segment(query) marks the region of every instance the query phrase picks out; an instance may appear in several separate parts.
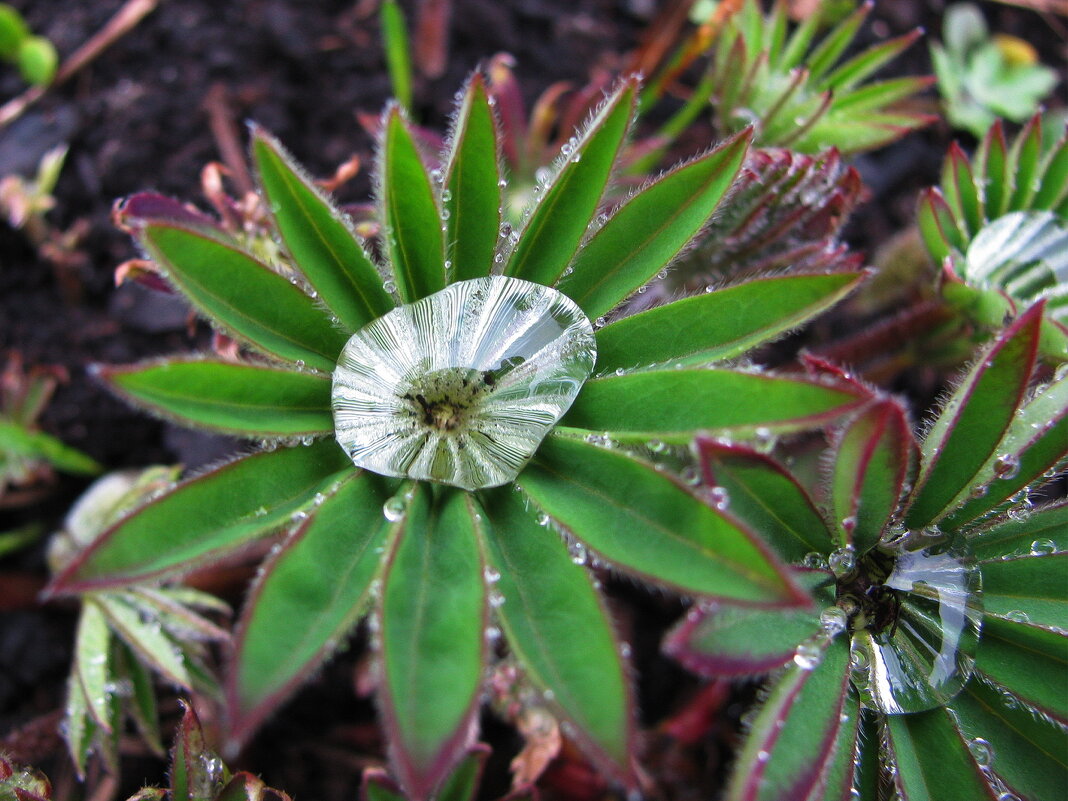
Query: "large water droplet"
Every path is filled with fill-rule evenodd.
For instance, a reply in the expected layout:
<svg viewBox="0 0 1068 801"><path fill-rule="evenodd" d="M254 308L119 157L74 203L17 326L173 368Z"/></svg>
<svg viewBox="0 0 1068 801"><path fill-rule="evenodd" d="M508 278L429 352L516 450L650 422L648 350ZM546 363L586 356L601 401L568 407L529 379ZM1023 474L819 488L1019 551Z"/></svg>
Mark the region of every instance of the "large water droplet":
<svg viewBox="0 0 1068 801"><path fill-rule="evenodd" d="M515 278L493 276L453 284L433 295L391 311L355 333L343 349L333 376L332 402L336 437L356 465L383 475L429 480L473 490L505 484L514 478L572 402L592 370L596 354L592 325L575 303L556 290Z"/></svg>
<svg viewBox="0 0 1068 801"><path fill-rule="evenodd" d="M892 570L883 583L884 609L889 605L889 611L872 625L854 631L852 648L855 654L852 678L864 705L891 714L918 712L943 705L960 691L970 676L978 643L982 615L979 570L956 553L928 551L903 551L897 554Z"/></svg>

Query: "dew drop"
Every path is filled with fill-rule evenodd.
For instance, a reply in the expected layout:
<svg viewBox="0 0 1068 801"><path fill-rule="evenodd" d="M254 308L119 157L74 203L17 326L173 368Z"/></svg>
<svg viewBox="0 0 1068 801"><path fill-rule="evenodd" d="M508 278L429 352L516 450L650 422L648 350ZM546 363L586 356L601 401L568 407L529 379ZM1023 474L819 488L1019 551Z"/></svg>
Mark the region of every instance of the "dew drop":
<svg viewBox="0 0 1068 801"><path fill-rule="evenodd" d="M709 491L709 498L713 507L719 511L726 511L730 505L730 495L728 490L724 487L718 486L714 486Z"/></svg>
<svg viewBox="0 0 1068 801"><path fill-rule="evenodd" d="M387 280L383 282L383 289L388 293L393 293L396 289L396 283L392 280Z"/></svg>
<svg viewBox="0 0 1068 801"><path fill-rule="evenodd" d="M390 497L383 505L383 515L389 522L396 522L400 520L404 517L407 507L407 500L401 495Z"/></svg>
<svg viewBox="0 0 1068 801"><path fill-rule="evenodd" d="M505 604L505 599L504 595L495 591L490 593L488 598L490 606L495 609L498 609Z"/></svg>
<svg viewBox="0 0 1068 801"><path fill-rule="evenodd" d="M483 571L483 575L484 579L487 584L493 584L499 581L501 577L501 573L492 566L487 565Z"/></svg>
<svg viewBox="0 0 1068 801"><path fill-rule="evenodd" d="M594 322L594 328L599 329L604 327L607 323L606 318L602 316L597 318Z"/></svg>
<svg viewBox="0 0 1068 801"><path fill-rule="evenodd" d="M1004 480L1013 479L1019 474L1020 464L1018 457L1013 454L1003 454L996 458L993 466L994 472L996 477Z"/></svg>
<svg viewBox="0 0 1068 801"><path fill-rule="evenodd" d="M817 667L822 657L822 649L819 643L813 640L805 640L797 646L793 659L794 663L803 670L812 670Z"/></svg>
<svg viewBox="0 0 1068 801"><path fill-rule="evenodd" d="M968 743L968 748L976 762L981 767L988 767L992 765L994 760L994 751L992 746L987 740L980 738L973 738Z"/></svg>
<svg viewBox="0 0 1068 801"><path fill-rule="evenodd" d="M1043 556L1053 554L1057 552L1057 546L1052 540L1046 539L1040 539L1031 542L1030 553L1034 556Z"/></svg>
<svg viewBox="0 0 1068 801"><path fill-rule="evenodd" d="M1029 615L1025 612L1021 610L1012 610L1004 614L1005 619L1013 622L1022 623L1029 623L1030 621Z"/></svg>
<svg viewBox="0 0 1068 801"><path fill-rule="evenodd" d="M827 564L833 574L840 580L845 578L852 574L856 568L856 554L853 546L846 546L832 552L827 559Z"/></svg>
<svg viewBox="0 0 1068 801"><path fill-rule="evenodd" d="M845 610L838 606L831 606L823 610L820 617L820 624L822 629L833 637L845 631L848 624L848 616Z"/></svg>
<svg viewBox="0 0 1068 801"><path fill-rule="evenodd" d="M544 527L549 525L551 521L550 517L547 513L543 512L539 512L535 518L537 525Z"/></svg>

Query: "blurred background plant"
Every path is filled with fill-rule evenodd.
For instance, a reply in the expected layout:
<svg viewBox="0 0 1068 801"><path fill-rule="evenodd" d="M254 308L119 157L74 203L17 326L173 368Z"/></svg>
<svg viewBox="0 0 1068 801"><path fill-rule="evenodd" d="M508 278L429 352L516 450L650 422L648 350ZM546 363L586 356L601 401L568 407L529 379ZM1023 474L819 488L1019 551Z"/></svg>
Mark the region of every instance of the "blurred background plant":
<svg viewBox="0 0 1068 801"><path fill-rule="evenodd" d="M58 55L54 46L47 38L32 33L21 14L13 7L6 3L0 3L0 59L16 65L24 81L33 85L43 86L51 82L55 74L58 63Z"/></svg>
<svg viewBox="0 0 1068 801"><path fill-rule="evenodd" d="M1022 124L1033 116L1059 82L1055 70L1040 63L1036 49L1023 38L1001 33L991 33L980 8L972 3L953 3L945 11L941 43L932 42L929 48L946 118L950 124L979 138L1000 118Z"/></svg>

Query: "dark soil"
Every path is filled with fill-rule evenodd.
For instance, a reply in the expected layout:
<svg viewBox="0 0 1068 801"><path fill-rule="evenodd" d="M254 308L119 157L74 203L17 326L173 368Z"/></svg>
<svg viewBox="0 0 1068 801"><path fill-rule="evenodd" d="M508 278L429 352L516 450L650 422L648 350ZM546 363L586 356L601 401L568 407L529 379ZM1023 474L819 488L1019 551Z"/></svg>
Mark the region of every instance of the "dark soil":
<svg viewBox="0 0 1068 801"><path fill-rule="evenodd" d="M43 153L60 142L71 149L49 219L58 229L86 226L72 267L59 270L38 254L21 233L0 222L0 352L19 351L27 364L61 365L70 373L42 419L42 427L112 469L160 463L202 464L236 448L233 442L187 433L132 411L92 382L85 369L92 362L122 363L204 345L207 331L190 323L181 304L130 285L114 288L114 267L139 254L109 220L113 200L148 188L205 205L200 190L200 168L222 156L205 107L210 95L223 102L242 137L241 121L254 119L277 135L314 174L326 176L354 154L369 165L374 144L356 114L379 112L389 95L373 0L233 0L164 0L156 11L67 84L53 92L0 134L0 174L31 174ZM619 70L658 3L645 0L453 0L447 65L441 77L418 80L416 114L429 128L445 128L454 92L477 63L502 50L513 54L528 100L559 79L582 85L595 69ZM624 584L610 584L617 618L634 645L646 766L664 799L715 798L749 689L702 685L657 654L660 637L682 608L679 602ZM59 799L81 798L56 731L69 661L74 607L36 604L35 594L46 578L42 545L0 560L0 749L51 774ZM363 651L358 640L276 716L233 767L251 770L300 799L356 799L360 769L384 758L371 704L352 691ZM859 162L872 199L848 230L857 245L868 249L905 226L912 212L917 188L934 183L950 131L937 126ZM122 4L121 0L13 0L34 27L67 55L101 27ZM938 33L943 2L882 0L865 35L870 39L901 33L921 24ZM0 510L0 531L34 519L53 530L86 482L67 478L57 481L46 500L27 507ZM495 797L507 791L507 765L521 743L512 730L487 714L482 736L494 749L482 798ZM543 782L549 798L602 798L605 790L575 755L560 760ZM1034 14L999 6L990 10L995 29L1041 39L1046 63L1058 63L1057 36ZM141 755L131 739L122 784L112 797L125 798L145 781L163 782L163 764ZM929 71L925 47L917 44L893 67L903 75ZM361 201L369 191L365 171L341 191L343 201ZM22 91L11 69L0 68L0 102ZM165 719L173 726L177 707L171 701Z"/></svg>

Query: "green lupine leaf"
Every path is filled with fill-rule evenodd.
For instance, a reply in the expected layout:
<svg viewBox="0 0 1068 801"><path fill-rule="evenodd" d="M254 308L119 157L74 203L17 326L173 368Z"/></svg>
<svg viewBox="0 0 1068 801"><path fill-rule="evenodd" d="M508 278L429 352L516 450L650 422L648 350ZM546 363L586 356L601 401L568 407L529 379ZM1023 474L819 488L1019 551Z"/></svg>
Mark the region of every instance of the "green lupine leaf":
<svg viewBox="0 0 1068 801"><path fill-rule="evenodd" d="M570 274L560 280L558 288L579 305L591 319L604 315L632 293L652 279L671 262L704 226L733 182L748 148L750 131L727 142L703 157L670 171L626 201L590 239L575 257Z"/></svg>
<svg viewBox="0 0 1068 801"><path fill-rule="evenodd" d="M1026 488L1039 482L1047 471L1056 469L1068 456L1068 381L1060 381L1048 387L1023 407L1012 420L1004 438L978 474L976 483L985 489L979 497L969 497L953 512L946 516L940 525L945 528L954 529L987 513Z"/></svg>
<svg viewBox="0 0 1068 801"><path fill-rule="evenodd" d="M854 776L857 764L861 758L860 733L861 711L857 696L851 692L846 694L841 710L841 721L833 748L833 752L818 783L814 786L806 801L866 801L863 796L857 797L853 795Z"/></svg>
<svg viewBox="0 0 1068 801"><path fill-rule="evenodd" d="M617 776L631 777L630 755L633 749L632 701L613 629L587 569L574 563L559 535L549 527L539 525L518 494L505 488L484 493L484 513L489 522L488 530L480 529L493 578L499 577L493 590L497 615L508 643L530 681L545 694L546 705L576 728L573 734L600 766Z"/></svg>
<svg viewBox="0 0 1068 801"><path fill-rule="evenodd" d="M394 766L402 785L413 800L427 798L470 744L469 739L479 705L478 696L484 658L486 592L474 504L470 495L448 489L432 496L431 486L419 483L412 491L393 556L385 574L381 603L381 655L383 686L383 713L390 740L395 745Z"/></svg>
<svg viewBox="0 0 1068 801"><path fill-rule="evenodd" d="M605 103L576 142L552 180L540 189L541 198L531 210L522 228L519 240L508 261L505 274L545 285L553 285L571 262L596 211L624 142L635 111L637 79L628 79Z"/></svg>
<svg viewBox="0 0 1068 801"><path fill-rule="evenodd" d="M1068 723L1068 688L1064 680L1068 670L1068 637L1063 630L1056 631L988 615L984 619L982 639L977 656L976 669L986 680L1006 689L1019 698L1029 707L1038 709L1048 716L1062 723Z"/></svg>
<svg viewBox="0 0 1068 801"><path fill-rule="evenodd" d="M351 468L351 462L335 442L326 439L307 447L283 448L251 455L186 481L108 529L53 582L52 592L81 592L98 587L127 584L135 580L189 569L289 523L289 516L307 504L332 475Z"/></svg>
<svg viewBox="0 0 1068 801"><path fill-rule="evenodd" d="M945 798L945 788L952 788L959 798L977 801L995 801L995 795L972 758L967 746L944 709L939 708L926 712L909 715L892 715L885 718L891 751L898 770L894 785L907 801L938 801Z"/></svg>
<svg viewBox="0 0 1068 801"><path fill-rule="evenodd" d="M109 717L108 702L109 693L107 688L111 675L109 655L110 634L105 615L95 599L87 598L83 605L76 632L74 670L82 695L86 702L85 708L97 725L106 731L112 731L112 722Z"/></svg>
<svg viewBox="0 0 1068 801"><path fill-rule="evenodd" d="M430 180L414 140L397 105L387 110L383 124L384 139L381 157L379 195L386 248L401 299L406 305L441 290L446 284L441 216Z"/></svg>
<svg viewBox="0 0 1068 801"><path fill-rule="evenodd" d="M864 112L879 112L887 107L913 96L930 86L931 80L925 77L909 76L867 84L835 95L832 115L854 120ZM909 129L927 120L925 116L901 116Z"/></svg>
<svg viewBox="0 0 1068 801"><path fill-rule="evenodd" d="M1063 552L1046 555L1028 556L982 562L983 588L983 604L987 614L1007 615L1022 612L1031 622L1059 627L1068 630L1068 598L1065 593L1065 578L1068 574L1068 553ZM1036 541L1036 547L1047 547L1044 542Z"/></svg>
<svg viewBox="0 0 1068 801"><path fill-rule="evenodd" d="M550 436L543 444L531 465L515 481L536 505L579 542L607 560L626 570L685 592L771 605L796 605L808 602L756 535L691 493L678 481L627 454L599 447L581 440Z"/></svg>
<svg viewBox="0 0 1068 801"><path fill-rule="evenodd" d="M1006 213L1013 188L1014 176L1009 170L1007 147L1002 123L998 119L982 139L975 159L977 166L976 173L984 181L983 204L985 219L993 219Z"/></svg>
<svg viewBox="0 0 1068 801"><path fill-rule="evenodd" d="M253 129L252 152L263 193L269 209L286 249L299 270L318 294L319 298L349 332L354 331L390 310L394 304L386 291L377 268L365 252L351 225L307 176L278 142L261 129Z"/></svg>
<svg viewBox="0 0 1068 801"><path fill-rule="evenodd" d="M789 563L800 563L808 553L824 554L832 550L832 540L826 524L809 495L797 480L772 459L742 446L726 444L707 438L698 438L697 445L706 482L712 486L722 487L728 494L731 513L745 523L773 548L780 558Z"/></svg>
<svg viewBox="0 0 1068 801"><path fill-rule="evenodd" d="M976 475L1004 436L1023 397L1035 362L1043 305L1037 304L1018 318L980 357L953 394L925 438L922 448L922 465L919 480L905 519L909 529L922 529L950 510L956 498L974 491Z"/></svg>
<svg viewBox="0 0 1068 801"><path fill-rule="evenodd" d="M1009 204L1011 209L1028 209L1035 192L1036 179L1041 151L1041 136L1042 132L1039 116L1030 119L1016 138L1011 149L1010 159L1015 179L1015 185Z"/></svg>
<svg viewBox="0 0 1068 801"><path fill-rule="evenodd" d="M126 677L130 684L130 698L129 711L142 738L156 754L162 757L165 753L160 734L155 690L150 672L129 646L120 640L115 639L118 674Z"/></svg>
<svg viewBox="0 0 1068 801"><path fill-rule="evenodd" d="M731 430L740 434L765 428L772 432L793 431L816 427L855 407L859 401L858 395L849 390L806 379L720 369L691 369L660 369L597 377L589 380L562 421L562 425L598 431L612 431L657 437L666 441L685 442L698 430Z"/></svg>
<svg viewBox="0 0 1068 801"><path fill-rule="evenodd" d="M434 797L434 801L472 801L476 796L486 760L490 753L489 747L484 745L476 745L465 756L441 784Z"/></svg>
<svg viewBox="0 0 1068 801"><path fill-rule="evenodd" d="M383 769L377 768L369 768L363 773L361 788L361 801L408 801L404 793Z"/></svg>
<svg viewBox="0 0 1068 801"><path fill-rule="evenodd" d="M65 737L67 748L79 779L84 779L88 762L93 750L95 736L99 728L89 710L89 704L76 667L68 677L65 709L64 714Z"/></svg>
<svg viewBox="0 0 1068 801"><path fill-rule="evenodd" d="M1031 207L1037 210L1053 210L1064 216L1064 206L1068 199L1068 135L1065 135L1045 158L1041 170L1040 184L1031 202Z"/></svg>
<svg viewBox="0 0 1068 801"><path fill-rule="evenodd" d="M1034 717L1029 709L1020 704L1007 704L999 691L980 681L972 680L953 701L952 706L961 735L968 739L974 758L982 759L993 773L1009 786L1019 797L1031 799L1054 799L1063 795L1064 788L1068 786L1068 751L1064 747L1064 734L1047 722ZM1059 677L1063 686L1064 672Z"/></svg>
<svg viewBox="0 0 1068 801"><path fill-rule="evenodd" d="M850 690L848 678L849 650L844 643L824 636L799 645L796 664L791 664L774 684L767 699L754 720L744 745L738 755L725 798L729 801L779 801L783 799L804 799L819 784L828 764L834 757L842 711Z"/></svg>
<svg viewBox="0 0 1068 801"><path fill-rule="evenodd" d="M943 166L941 185L947 202L952 210L959 226L966 237L974 236L983 225L984 220L980 204L980 199L970 164L966 155L957 143L952 142Z"/></svg>
<svg viewBox="0 0 1068 801"><path fill-rule="evenodd" d="M402 9L396 0L384 0L381 6L379 19L393 95L404 109L410 112L412 108L412 67L407 26Z"/></svg>
<svg viewBox="0 0 1068 801"><path fill-rule="evenodd" d="M781 54L769 53L769 57L778 57L776 66L784 72L799 66L807 54L815 36L820 31L824 18L822 4L814 13L806 15L787 41L785 47Z"/></svg>
<svg viewBox="0 0 1068 801"><path fill-rule="evenodd" d="M476 74L470 80L459 110L448 159L445 166L442 205L446 226L445 258L452 268L452 280L457 281L487 276L490 272L500 232L501 196L497 135L493 114L482 75Z"/></svg>
<svg viewBox="0 0 1068 801"><path fill-rule="evenodd" d="M712 603L693 607L681 623L674 628L663 644L663 651L691 671L705 676L751 676L777 669L792 661L798 644L820 631L819 612L815 609L784 610L776 609L770 610L724 603Z"/></svg>
<svg viewBox="0 0 1068 801"><path fill-rule="evenodd" d="M169 681L187 689L192 685L181 651L170 637L165 634L155 620L145 618L140 610L130 605L122 595L109 593L100 593L94 599L107 619L109 625L140 658L149 664Z"/></svg>
<svg viewBox="0 0 1068 801"><path fill-rule="evenodd" d="M859 554L867 551L877 543L885 526L897 509L915 454L911 431L904 409L896 402L888 400L873 405L853 419L842 431L835 444L831 481L831 511L840 546L852 544Z"/></svg>
<svg viewBox="0 0 1068 801"><path fill-rule="evenodd" d="M165 268L167 276L198 311L220 328L253 347L283 359L331 371L347 336L333 325L313 299L288 280L232 245L200 231L178 225L152 224L145 227L141 237L146 249Z"/></svg>
<svg viewBox="0 0 1068 801"><path fill-rule="evenodd" d="M605 372L666 362L688 365L706 364L738 356L758 345L781 336L831 307L855 289L862 277L854 273L779 276L755 279L709 293L682 299L613 321L597 331L598 369Z"/></svg>
<svg viewBox="0 0 1068 801"><path fill-rule="evenodd" d="M151 411L189 426L251 437L294 436L330 433L333 429L330 401L331 381L327 375L265 365L243 364L203 358L156 361L126 366L101 366L96 372L122 397Z"/></svg>
<svg viewBox="0 0 1068 801"><path fill-rule="evenodd" d="M170 801L202 801L215 798L218 781L223 778L213 770L218 761L207 748L200 723L192 707L184 705L184 714L175 736L175 742L171 753L170 784Z"/></svg>
<svg viewBox="0 0 1068 801"><path fill-rule="evenodd" d="M21 425L0 418L0 458L10 458L14 456L30 459L38 459L46 461L58 469L67 472L85 475L93 475L99 473L102 469L101 465L88 456L66 445L54 437L42 432L29 430Z"/></svg>
<svg viewBox="0 0 1068 801"><path fill-rule="evenodd" d="M1008 554L1022 555L1029 552L1035 543L1044 544L1047 540L1055 551L1068 551L1068 501L1063 500L1035 510L1029 514L999 517L986 526L967 532L969 545L975 557L980 560L995 561Z"/></svg>
<svg viewBox="0 0 1068 801"><path fill-rule="evenodd" d="M831 88L839 96L852 88L870 76L913 44L923 34L919 29L882 42L878 45L864 50L838 66L818 83L820 89Z"/></svg>
<svg viewBox="0 0 1068 801"><path fill-rule="evenodd" d="M819 82L852 42L857 32L871 10L870 4L863 4L833 28L830 32L812 51L806 59L806 65L813 81Z"/></svg>
<svg viewBox="0 0 1068 801"><path fill-rule="evenodd" d="M965 241L956 225L954 215L938 188L930 188L921 193L917 213L917 223L926 248L937 263L941 263L956 250L963 250Z"/></svg>
<svg viewBox="0 0 1068 801"><path fill-rule="evenodd" d="M381 508L388 495L377 476L362 472L354 473L329 490L301 526L265 566L246 603L237 630L235 654L228 679L231 723L236 740L244 739L305 677L327 658L354 625L367 604L371 582L379 567L388 527Z"/></svg>

